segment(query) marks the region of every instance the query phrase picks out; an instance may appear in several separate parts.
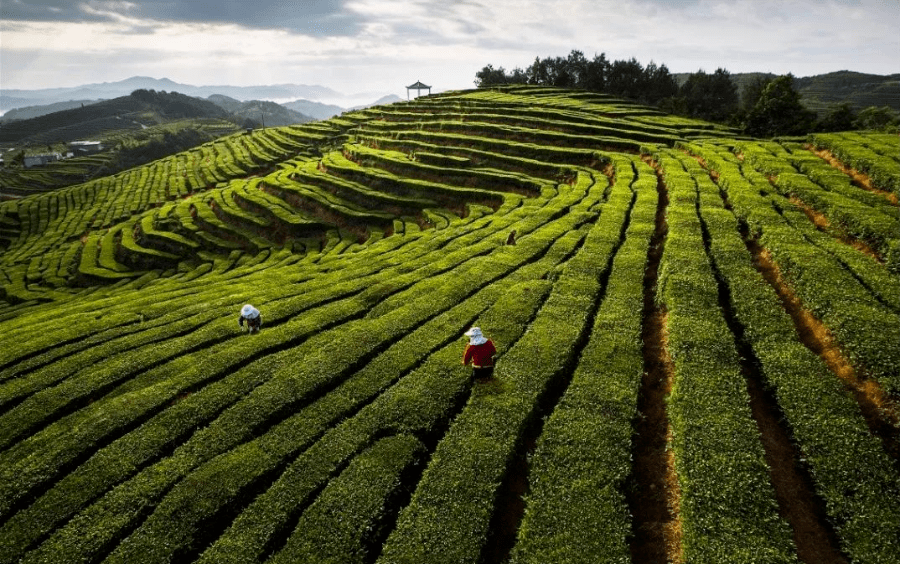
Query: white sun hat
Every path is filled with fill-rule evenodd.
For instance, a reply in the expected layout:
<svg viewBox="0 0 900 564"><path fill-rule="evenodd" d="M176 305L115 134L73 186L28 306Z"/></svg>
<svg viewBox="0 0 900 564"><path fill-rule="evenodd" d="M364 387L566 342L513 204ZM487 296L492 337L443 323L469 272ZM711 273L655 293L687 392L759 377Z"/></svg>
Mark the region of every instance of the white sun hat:
<svg viewBox="0 0 900 564"><path fill-rule="evenodd" d="M246 318L251 319L255 318L259 316L259 311L250 304L247 304L242 307L241 311L241 315Z"/></svg>
<svg viewBox="0 0 900 564"><path fill-rule="evenodd" d="M470 345L478 345L486 343L488 339L483 335L479 327L472 327L471 329L464 333L464 335L470 338Z"/></svg>

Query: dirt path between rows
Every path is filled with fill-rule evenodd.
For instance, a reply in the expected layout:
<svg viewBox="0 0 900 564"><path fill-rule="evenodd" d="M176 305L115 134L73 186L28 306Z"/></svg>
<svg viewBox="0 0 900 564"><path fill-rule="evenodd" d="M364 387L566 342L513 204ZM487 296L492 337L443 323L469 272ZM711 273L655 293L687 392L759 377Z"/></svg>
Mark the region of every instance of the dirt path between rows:
<svg viewBox="0 0 900 564"><path fill-rule="evenodd" d="M842 230L832 230L830 221L825 215L809 206L804 202L794 195L788 199L803 212L815 226L819 230L837 238L841 242L865 254L881 264L885 262L882 256L863 241L842 232Z"/></svg>
<svg viewBox="0 0 900 564"><path fill-rule="evenodd" d="M806 347L823 358L829 368L845 385L855 398L871 432L880 439L889 455L895 460L900 460L900 406L897 401L889 396L876 380L861 378L840 349L829 329L805 308L789 286L783 280L777 265L771 258L769 252L754 242L747 242L754 257L754 263L767 281L775 290L794 323L801 341Z"/></svg>
<svg viewBox="0 0 900 564"><path fill-rule="evenodd" d="M682 529L679 515L681 494L675 467L674 453L670 447L673 436L666 410L666 399L671 392L674 375L673 364L667 350L667 317L665 309L656 301L658 273L667 233L666 212L669 197L658 167L657 171L659 199L656 218L656 228L651 241L644 281L644 297L642 338L644 345L644 371L638 403L638 409L641 416L636 425L633 447L634 487L629 495L629 503L633 518L634 536L631 542L632 562L681 564L684 560L681 545Z"/></svg>
<svg viewBox="0 0 900 564"><path fill-rule="evenodd" d="M878 188L874 185L868 175L857 170L846 166L830 151L826 149L817 149L809 143L803 146L824 160L831 166L850 176L854 185L868 191L882 196L894 205L898 205L898 196L890 191Z"/></svg>

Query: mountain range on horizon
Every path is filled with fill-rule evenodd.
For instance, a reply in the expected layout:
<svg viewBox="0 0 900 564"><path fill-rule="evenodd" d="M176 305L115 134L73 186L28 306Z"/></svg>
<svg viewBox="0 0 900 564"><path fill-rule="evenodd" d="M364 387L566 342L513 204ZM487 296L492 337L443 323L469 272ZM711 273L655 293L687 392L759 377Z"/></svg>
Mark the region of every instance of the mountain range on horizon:
<svg viewBox="0 0 900 564"><path fill-rule="evenodd" d="M242 102L275 102L289 109L315 119L327 119L348 110L400 101L402 97L381 92L365 92L348 95L320 85L285 84L250 86L196 86L178 83L169 79L135 76L118 82L107 82L68 87L28 90L0 88L0 115L8 119L27 119L58 111L129 95L138 89L174 92L202 99L221 96ZM857 111L867 106L887 106L900 113L900 73L888 75L876 75L843 70L809 77L795 78L794 83L806 106L820 114L839 104L847 104ZM730 75L740 93L746 84L760 77L774 78L770 73L738 73ZM690 73L675 74L678 83L683 83Z"/></svg>
<svg viewBox="0 0 900 564"><path fill-rule="evenodd" d="M73 101L85 102L109 99L125 96L138 89L175 92L194 97L205 98L214 95L221 95L241 101L261 100L284 103L304 100L344 109L374 102L392 95L386 92L362 92L350 94L338 92L328 87L317 85L286 84L251 86L237 86L223 85L197 86L178 83L167 78L156 78L135 76L121 81L89 84L72 87L37 89L12 89L0 88L0 114L13 109L62 103ZM393 95L391 99L400 97Z"/></svg>

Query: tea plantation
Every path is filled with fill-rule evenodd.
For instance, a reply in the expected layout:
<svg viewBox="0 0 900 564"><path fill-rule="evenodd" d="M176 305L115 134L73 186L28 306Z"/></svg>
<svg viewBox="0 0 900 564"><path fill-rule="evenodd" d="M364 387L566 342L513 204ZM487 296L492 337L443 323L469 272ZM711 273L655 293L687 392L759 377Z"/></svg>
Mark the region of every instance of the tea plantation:
<svg viewBox="0 0 900 564"><path fill-rule="evenodd" d="M900 563L900 147L897 136L857 131L764 141L593 93L520 86L440 94L344 114L329 121L235 134L135 169L55 191L0 203L0 563L535 563ZM493 379L475 382L460 360L470 326L479 326L499 350ZM262 331L245 334L236 321L245 302L262 311Z"/></svg>

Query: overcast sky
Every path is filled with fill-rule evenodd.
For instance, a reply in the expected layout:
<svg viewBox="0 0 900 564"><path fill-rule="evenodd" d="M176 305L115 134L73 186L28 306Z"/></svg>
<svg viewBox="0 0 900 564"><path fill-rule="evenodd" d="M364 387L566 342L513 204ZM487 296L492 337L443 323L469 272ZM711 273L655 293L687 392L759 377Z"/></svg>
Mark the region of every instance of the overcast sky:
<svg viewBox="0 0 900 564"><path fill-rule="evenodd" d="M327 86L342 93L373 92L406 96L405 86L420 80L438 91L471 88L477 71L486 65L526 68L536 57L564 56L576 48L589 58L604 52L609 60L636 58L638 62L664 64L673 72L713 71L721 66L733 73L760 71L808 76L846 69L883 75L900 72L900 0L365 0L47 0L0 0L0 87L32 89L116 81L138 75L165 78L190 85L253 85L291 83Z"/></svg>

